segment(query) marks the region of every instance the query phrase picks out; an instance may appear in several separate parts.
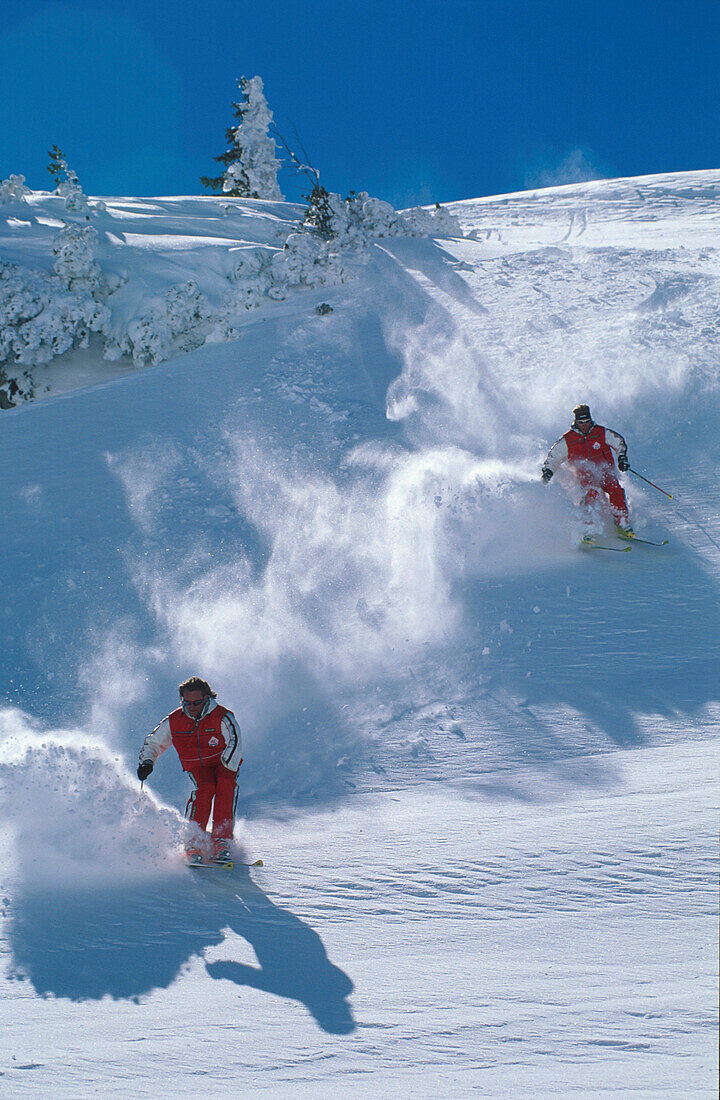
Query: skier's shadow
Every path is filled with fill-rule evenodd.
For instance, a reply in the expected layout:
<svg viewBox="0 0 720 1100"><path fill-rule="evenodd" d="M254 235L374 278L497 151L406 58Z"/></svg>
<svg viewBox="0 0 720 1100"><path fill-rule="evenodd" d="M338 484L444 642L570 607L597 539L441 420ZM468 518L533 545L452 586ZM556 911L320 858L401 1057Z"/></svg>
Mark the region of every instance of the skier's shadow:
<svg viewBox="0 0 720 1100"><path fill-rule="evenodd" d="M227 927L252 944L260 967L245 966L231 959L206 964L209 977L223 979L303 1003L324 1031L335 1034L349 1034L356 1026L347 999L354 985L344 971L330 962L319 934L290 911L275 905L242 869L231 874L213 869L171 874L158 881L92 887L31 889L19 894L11 913L10 930L14 977L29 980L38 994L76 1000L137 999L159 988L169 988L192 957L225 942Z"/></svg>
<svg viewBox="0 0 720 1100"><path fill-rule="evenodd" d="M347 998L353 990L353 984L347 974L329 960L320 936L309 926L288 910L276 906L245 872L240 883L227 883L224 888L234 892L232 910L222 909L228 915L231 929L252 945L260 966L252 967L230 960L206 964L207 973L213 978L228 980L303 1003L323 1030L336 1034L345 1034L355 1030L355 1025ZM217 904L212 895L215 885L200 879L200 886L207 902L212 906Z"/></svg>

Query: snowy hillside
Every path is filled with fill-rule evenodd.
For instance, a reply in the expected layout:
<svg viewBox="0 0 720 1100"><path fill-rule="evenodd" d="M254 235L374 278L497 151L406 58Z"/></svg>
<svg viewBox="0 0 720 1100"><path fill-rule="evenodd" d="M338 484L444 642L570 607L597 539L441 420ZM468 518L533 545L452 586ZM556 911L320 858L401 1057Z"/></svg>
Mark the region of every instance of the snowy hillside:
<svg viewBox="0 0 720 1100"><path fill-rule="evenodd" d="M720 512L718 508L720 171L591 183L452 205L464 236L389 235L351 243L308 278L276 279L300 211L287 203L188 198L108 199L92 215L97 282L59 292L53 248L64 219L45 195L0 205L0 257L20 300L46 301L24 347L59 325L73 343L33 369L39 399L0 411L4 564L0 784L4 825L0 1085L10 1095L224 1095L323 1096L714 1095L716 1076ZM168 752L141 792L134 772L141 739L175 704L177 682L194 672L207 678L244 727L237 841L248 862L262 856L264 868L197 880L180 859L187 780ZM627 438L632 467L674 495L672 501L633 475L623 476L637 534L669 544L620 553L579 551L580 523L567 476L540 483L541 462L579 401ZM75 310L105 309L93 330Z"/></svg>
<svg viewBox="0 0 720 1100"><path fill-rule="evenodd" d="M0 182L0 345L0 408L9 402L50 395L168 359L201 346L237 339L257 308L298 298L300 293L345 283L367 259L374 239L381 237L462 235L458 221L443 208L400 212L363 192L349 196L328 195L326 218L330 241L314 232L311 212L295 204L230 198L88 199L76 182L65 182L53 193L28 191L20 177ZM322 296L316 296L319 310L329 310Z"/></svg>

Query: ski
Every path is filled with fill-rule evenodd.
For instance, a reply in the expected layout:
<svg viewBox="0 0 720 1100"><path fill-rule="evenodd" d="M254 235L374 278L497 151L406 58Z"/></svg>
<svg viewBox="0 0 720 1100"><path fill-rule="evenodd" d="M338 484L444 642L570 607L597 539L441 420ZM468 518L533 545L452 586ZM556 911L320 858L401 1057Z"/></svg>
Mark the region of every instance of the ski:
<svg viewBox="0 0 720 1100"><path fill-rule="evenodd" d="M218 868L226 870L233 870L235 866L248 868L259 867L263 867L264 863L261 858L253 862L240 862L232 860L212 860L208 862L188 862L187 866L192 869L200 869L202 870L214 868Z"/></svg>
<svg viewBox="0 0 720 1100"><path fill-rule="evenodd" d="M204 870L218 868L225 870L232 870L234 867L234 861L215 861L213 860L208 862L189 862L187 866L193 870L199 869Z"/></svg>
<svg viewBox="0 0 720 1100"><path fill-rule="evenodd" d="M580 549L596 550L600 550L623 553L632 550L630 545L622 547L613 547L597 543L592 539L588 537L585 537L580 544Z"/></svg>
<svg viewBox="0 0 720 1100"><path fill-rule="evenodd" d="M628 541L632 543L636 543L650 546L661 547L667 545L670 539L664 539L661 541L655 541L646 539L636 536L632 536ZM618 536L625 539L627 536Z"/></svg>

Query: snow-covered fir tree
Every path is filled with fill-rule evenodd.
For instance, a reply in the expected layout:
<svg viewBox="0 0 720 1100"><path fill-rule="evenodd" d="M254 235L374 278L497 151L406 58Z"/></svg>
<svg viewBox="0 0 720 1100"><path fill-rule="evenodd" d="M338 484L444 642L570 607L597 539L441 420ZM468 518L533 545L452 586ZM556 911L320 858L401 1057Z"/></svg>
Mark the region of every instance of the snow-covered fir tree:
<svg viewBox="0 0 720 1100"><path fill-rule="evenodd" d="M90 215L94 213L101 213L105 211L105 203L99 200L91 204L84 193L81 186L76 172L70 168L62 151L57 145L53 145L48 154L50 161L47 168L56 185L55 193L64 199L67 211L72 214L84 216L86 221L90 221Z"/></svg>
<svg viewBox="0 0 720 1100"><path fill-rule="evenodd" d="M240 102L233 104L233 111L240 124L226 131L227 149L214 159L225 166L224 174L216 177L201 177L201 183L210 190L223 192L231 196L278 200L284 199L277 182L277 173L282 163L277 159L275 142L268 132L274 113L269 109L263 90L263 81L259 75L251 78L241 77L238 83L244 97Z"/></svg>
<svg viewBox="0 0 720 1100"><path fill-rule="evenodd" d="M48 152L49 162L47 166L47 170L52 177L56 188L59 187L64 177L69 179L69 173L65 157L61 149L54 143Z"/></svg>

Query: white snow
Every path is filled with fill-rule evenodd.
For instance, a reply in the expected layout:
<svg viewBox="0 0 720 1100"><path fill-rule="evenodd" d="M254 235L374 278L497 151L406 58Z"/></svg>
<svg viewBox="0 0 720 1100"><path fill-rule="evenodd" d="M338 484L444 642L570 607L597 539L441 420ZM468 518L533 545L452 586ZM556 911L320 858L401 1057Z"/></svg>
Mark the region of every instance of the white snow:
<svg viewBox="0 0 720 1100"><path fill-rule="evenodd" d="M53 193L19 192L13 176L3 184L3 216L0 223L0 353L9 366L0 376L1 400L45 397L68 389L68 367L79 347L97 382L117 376L118 369L107 365L122 359L126 370L156 364L206 344L234 341L254 318L249 311L318 290L303 303L303 310L327 306L322 288L340 286L368 261L370 247L377 237L442 237L462 234L458 220L446 210L413 210L402 214L364 192L346 199L332 194L334 239L322 240L303 224L304 207L266 200L170 197L141 201L125 199L88 200L73 174Z"/></svg>
<svg viewBox="0 0 720 1100"><path fill-rule="evenodd" d="M99 238L77 279L102 274L116 332L154 317L133 339L149 369L134 371L126 354L104 364L97 332L35 372L43 399L0 411L3 537L0 805L7 843L1 859L0 1091L9 1095L210 1096L713 1096L717 1079L718 600L720 525L717 495L720 171L597 182L450 205L444 221L457 217L465 237L379 236L342 263L341 279L308 286L283 248L300 211L281 202L199 198L111 199L91 219ZM192 874L180 860L187 782L168 752L141 792L134 770L142 737L175 703L177 682L194 672L206 676L243 725L238 850L264 868ZM540 463L579 400L628 439L631 465L673 494L672 502L638 479L624 475L636 531L670 543L619 554L577 551L578 524L567 477L540 484ZM67 218L61 199L14 190L0 210L3 261L35 275L43 294L54 277L51 245ZM267 264L284 265L283 279L266 280Z"/></svg>

